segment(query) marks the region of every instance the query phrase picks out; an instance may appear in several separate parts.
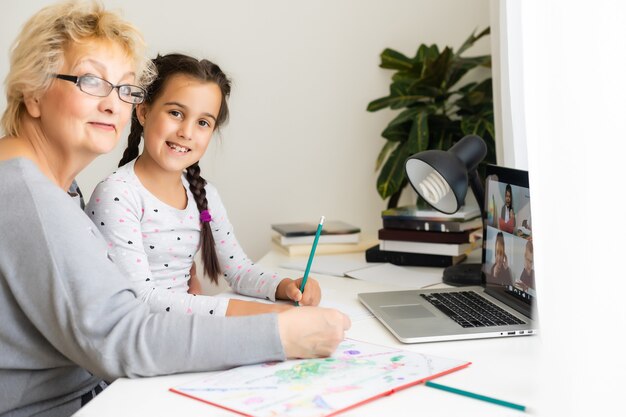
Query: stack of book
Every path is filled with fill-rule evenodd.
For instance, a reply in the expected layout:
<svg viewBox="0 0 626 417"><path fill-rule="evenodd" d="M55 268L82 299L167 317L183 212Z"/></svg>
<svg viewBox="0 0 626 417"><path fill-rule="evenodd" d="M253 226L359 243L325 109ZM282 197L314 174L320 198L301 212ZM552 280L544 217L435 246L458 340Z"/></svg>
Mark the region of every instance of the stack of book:
<svg viewBox="0 0 626 417"><path fill-rule="evenodd" d="M406 206L386 210L382 212L383 228L378 231L379 245L366 250L366 261L371 262L388 262L400 265L446 267L463 261L472 250L479 248L482 244L482 221L479 208L475 206L463 206L455 213L450 215L442 213L430 208L419 208L415 206Z"/></svg>
<svg viewBox="0 0 626 417"><path fill-rule="evenodd" d="M331 254L355 252L362 251L371 245L371 241L361 241L361 228L342 221L327 220L324 224L318 243L316 250L316 254ZM271 227L273 231L272 242L281 250L291 256L309 255L315 236L318 224L316 223L283 223L281 224L272 224Z"/></svg>

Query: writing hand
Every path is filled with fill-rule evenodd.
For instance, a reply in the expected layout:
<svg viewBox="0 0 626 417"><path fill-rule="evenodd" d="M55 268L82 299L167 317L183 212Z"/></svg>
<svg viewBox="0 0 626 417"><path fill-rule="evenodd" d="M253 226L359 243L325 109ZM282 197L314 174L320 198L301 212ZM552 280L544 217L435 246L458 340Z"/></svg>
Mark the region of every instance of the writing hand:
<svg viewBox="0 0 626 417"><path fill-rule="evenodd" d="M300 293L300 288L303 278L295 280L288 278L282 280L276 290L276 298L280 299L296 301L301 305L306 306L318 306L321 300L321 289L318 282L310 276L307 280L305 287L304 294Z"/></svg>
<svg viewBox="0 0 626 417"><path fill-rule="evenodd" d="M351 321L347 316L337 310L317 307L299 307L278 314L279 333L285 354L288 358L309 358L329 356L334 352L338 345L345 337L345 331L351 327Z"/></svg>

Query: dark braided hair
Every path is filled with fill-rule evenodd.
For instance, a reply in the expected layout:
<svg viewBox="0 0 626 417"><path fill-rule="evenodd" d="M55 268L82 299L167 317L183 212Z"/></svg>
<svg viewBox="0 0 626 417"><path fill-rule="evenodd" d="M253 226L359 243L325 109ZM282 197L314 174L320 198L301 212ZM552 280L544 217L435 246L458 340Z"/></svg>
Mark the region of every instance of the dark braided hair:
<svg viewBox="0 0 626 417"><path fill-rule="evenodd" d="M216 64L204 59L200 60L181 54L168 54L163 56L159 55L153 61L157 71L157 77L147 88L145 103L149 106L157 99L164 90L168 79L175 75L185 75L201 81L215 83L220 89L222 94L220 109L215 122L215 131L228 120L229 112L227 102L230 92L230 81L220 68ZM213 237L209 222L202 222L200 239L202 258L205 273L209 276L212 282L217 283L221 270L218 260ZM201 175L201 171L197 162L186 168L186 175L199 212L209 209L205 191L206 181ZM132 117L130 133L128 137L128 145L118 166L124 165L138 157L140 144L144 127L140 123L135 109Z"/></svg>

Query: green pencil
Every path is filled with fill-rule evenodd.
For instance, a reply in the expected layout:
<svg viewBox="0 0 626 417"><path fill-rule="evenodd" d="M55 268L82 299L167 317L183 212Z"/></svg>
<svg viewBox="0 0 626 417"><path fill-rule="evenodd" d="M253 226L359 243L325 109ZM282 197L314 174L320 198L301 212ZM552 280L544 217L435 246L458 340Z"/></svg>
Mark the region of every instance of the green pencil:
<svg viewBox="0 0 626 417"><path fill-rule="evenodd" d="M325 218L326 217L322 216L318 225L313 243L305 271L302 282L300 288L300 292L304 293L305 286L306 284L312 263L316 249L317 244L322 230ZM297 306L300 304L296 301L295 304Z"/></svg>
<svg viewBox="0 0 626 417"><path fill-rule="evenodd" d="M447 386L435 383L430 381L426 381L424 385L434 388L453 393L484 401L503 406L523 411L527 410L525 406L501 400L470 392Z"/></svg>

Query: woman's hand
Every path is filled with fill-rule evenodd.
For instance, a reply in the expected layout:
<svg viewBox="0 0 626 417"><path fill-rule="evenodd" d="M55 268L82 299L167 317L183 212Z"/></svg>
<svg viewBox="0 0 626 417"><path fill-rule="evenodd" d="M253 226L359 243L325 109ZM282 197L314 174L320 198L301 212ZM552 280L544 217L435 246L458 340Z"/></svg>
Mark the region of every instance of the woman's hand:
<svg viewBox="0 0 626 417"><path fill-rule="evenodd" d="M279 284L276 291L276 299L291 300L298 303L303 306L315 306L319 305L321 298L321 289L318 282L309 276L305 285L304 294L300 292L300 288L303 278L295 280L288 278L283 279Z"/></svg>
<svg viewBox="0 0 626 417"><path fill-rule="evenodd" d="M310 358L330 356L336 349L338 345L345 337L345 331L351 327L351 321L347 316L337 310L317 307L297 307L279 314L278 319L280 337L287 358Z"/></svg>

